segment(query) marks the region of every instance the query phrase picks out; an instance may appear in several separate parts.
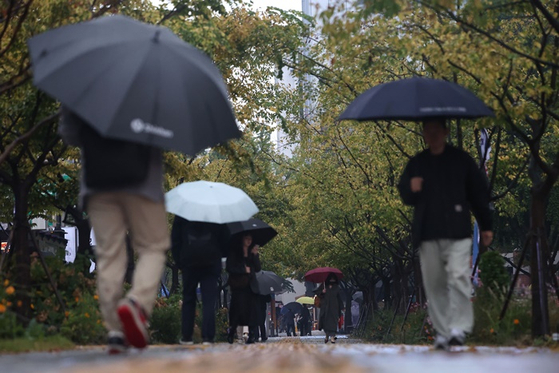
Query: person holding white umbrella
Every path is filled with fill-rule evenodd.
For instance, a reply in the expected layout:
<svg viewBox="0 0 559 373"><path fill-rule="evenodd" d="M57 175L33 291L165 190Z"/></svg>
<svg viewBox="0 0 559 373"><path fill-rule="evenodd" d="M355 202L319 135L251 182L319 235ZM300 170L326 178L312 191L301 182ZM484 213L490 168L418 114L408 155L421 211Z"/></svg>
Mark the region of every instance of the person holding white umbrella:
<svg viewBox="0 0 559 373"><path fill-rule="evenodd" d="M193 344L193 334L198 285L200 285L202 300L202 336L203 344L210 344L214 342L215 334L215 309L218 292L218 279L221 273L221 257L227 255L229 231L225 224L249 218L259 210L248 195L242 190L223 183L200 180L184 183L167 192L166 197L167 211L175 214L171 235L173 256L182 273L183 285L182 326L182 338L179 343L187 345Z"/></svg>
<svg viewBox="0 0 559 373"><path fill-rule="evenodd" d="M174 258L182 273L182 294L183 298L181 319L182 323L180 344L188 345L193 344L193 335L195 319L197 298L197 289L199 284L202 298L202 344L210 344L214 342L215 334L215 311L218 294L218 280L222 270L221 258L225 250L227 233L224 225L202 222L190 221L175 215L171 235L172 244L171 249Z"/></svg>

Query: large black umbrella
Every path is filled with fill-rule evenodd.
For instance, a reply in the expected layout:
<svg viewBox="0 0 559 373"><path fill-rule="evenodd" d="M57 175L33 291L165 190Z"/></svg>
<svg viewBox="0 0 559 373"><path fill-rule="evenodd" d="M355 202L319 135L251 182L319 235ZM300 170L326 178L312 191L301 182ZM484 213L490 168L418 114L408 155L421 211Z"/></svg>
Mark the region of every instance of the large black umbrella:
<svg viewBox="0 0 559 373"><path fill-rule="evenodd" d="M361 121L372 120L402 120L421 121L426 118L439 117L450 119L467 118L475 118L489 116L494 116L494 112L470 91L457 84L442 80L418 77L411 78L394 81L378 85L366 91L359 96L344 110L339 119L352 119Z"/></svg>
<svg viewBox="0 0 559 373"><path fill-rule="evenodd" d="M253 218L245 221L235 222L227 224L231 237L248 233L252 235L253 243L263 247L267 243L277 235L277 231L264 222L259 219Z"/></svg>
<svg viewBox="0 0 559 373"><path fill-rule="evenodd" d="M303 307L303 305L297 302L290 302L283 306L280 313L283 315L288 314L286 313L291 312L294 314L301 314Z"/></svg>
<svg viewBox="0 0 559 373"><path fill-rule="evenodd" d="M228 96L228 92L220 71L204 53L180 39L167 28L144 23L121 15L113 15L57 28L32 37L28 42L34 75L32 80L36 86L62 102L65 106L89 123L103 136L131 141L184 152L193 155L201 150L240 136Z"/></svg>
<svg viewBox="0 0 559 373"><path fill-rule="evenodd" d="M272 294L279 294L284 292L285 290L282 285L285 280L273 272L264 270L255 273L258 285L259 290L259 294L265 295Z"/></svg>

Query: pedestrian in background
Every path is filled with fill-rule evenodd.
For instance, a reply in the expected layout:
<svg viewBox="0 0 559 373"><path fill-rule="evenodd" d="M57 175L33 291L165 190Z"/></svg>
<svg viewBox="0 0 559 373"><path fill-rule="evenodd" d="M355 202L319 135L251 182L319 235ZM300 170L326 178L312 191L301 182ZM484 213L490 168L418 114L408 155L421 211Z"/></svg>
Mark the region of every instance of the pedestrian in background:
<svg viewBox="0 0 559 373"><path fill-rule="evenodd" d="M257 343L260 337L260 342L265 342L268 338L266 331L266 320L268 315L267 310L267 303L271 302L271 294L264 295L258 293L256 297L257 299L257 310L258 318L257 325L254 329L253 334Z"/></svg>
<svg viewBox="0 0 559 373"><path fill-rule="evenodd" d="M171 249L174 259L182 273L183 300L181 317L182 325L182 338L179 343L187 345L193 344L193 338L196 310L198 284L200 288L202 304L202 344L213 344L215 337L215 318L218 293L218 279L221 274L222 267L221 260L226 240L226 233L224 225L218 224L190 221L175 215L171 233Z"/></svg>
<svg viewBox="0 0 559 373"><path fill-rule="evenodd" d="M251 290L250 281L261 268L258 250L259 246L253 244L252 235L247 233L234 235L231 239L229 252L226 264L226 269L229 275L228 283L231 290L231 298L229 312L229 327L227 339L231 345L234 341L237 327L243 325L249 327L249 334L246 343L251 344L255 342L254 327L258 327L258 300L257 295Z"/></svg>
<svg viewBox="0 0 559 373"><path fill-rule="evenodd" d="M80 117L63 107L61 122L58 129L60 135L66 143L80 147L82 159L79 200L80 205L89 216L96 239L95 249L98 291L100 308L108 334L108 350L110 354L124 352L129 345L143 349L149 342L147 323L152 311L170 243L164 199L162 155L160 150L123 141L104 139ZM138 257L133 276L131 288L123 298L123 287L127 264L126 241L127 233ZM131 147L147 157L135 157L125 162L114 158L101 165L95 154L106 154L111 147L123 156ZM118 179L123 168L128 169L145 169L145 175L136 180ZM111 180L106 178L111 175L115 177Z"/></svg>
<svg viewBox="0 0 559 373"><path fill-rule="evenodd" d="M286 335L289 336L297 336L296 332L295 331L295 315L291 310L291 309L286 308L282 310L283 314L282 316L284 323L286 331Z"/></svg>
<svg viewBox="0 0 559 373"><path fill-rule="evenodd" d="M318 329L325 331L325 343L330 342L334 344L337 338L336 335L338 328L338 323L342 315L343 306L343 302L340 291L338 277L333 273L329 273L325 282L320 285L316 292L321 298Z"/></svg>
<svg viewBox="0 0 559 373"><path fill-rule="evenodd" d="M423 121L423 137L428 148L410 159L401 177L398 187L404 203L414 206L414 214L412 226L413 247L419 247L423 283L428 301L428 312L437 334L434 345L436 349L448 349L450 345L464 345L466 334L472 331L474 319L471 301L470 258L472 243L472 234L470 210L474 213L481 230L481 246L489 246L493 239L491 211L489 205L489 190L485 176L476 163L467 153L446 143L446 139L449 132L444 119L436 118Z"/></svg>

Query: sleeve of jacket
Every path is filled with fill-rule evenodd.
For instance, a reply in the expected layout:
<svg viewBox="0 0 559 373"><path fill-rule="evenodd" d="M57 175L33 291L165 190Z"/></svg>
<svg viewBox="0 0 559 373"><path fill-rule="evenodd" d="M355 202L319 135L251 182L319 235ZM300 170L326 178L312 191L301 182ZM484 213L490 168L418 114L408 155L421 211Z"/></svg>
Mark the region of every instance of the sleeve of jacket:
<svg viewBox="0 0 559 373"><path fill-rule="evenodd" d="M230 254L227 258L226 263L226 271L231 274L246 274L245 264L243 260L239 260L237 256L233 255Z"/></svg>
<svg viewBox="0 0 559 373"><path fill-rule="evenodd" d="M175 216L172 227L171 234L171 250L173 258L176 264L180 266L180 256L182 248L182 226L181 222L182 218Z"/></svg>
<svg viewBox="0 0 559 373"><path fill-rule="evenodd" d="M420 193L414 192L411 191L411 178L415 176L417 172L416 169L418 166L418 161L416 156L409 161L404 170L399 181L398 185L398 189L401 197L403 201L406 205L416 205L420 197Z"/></svg>
<svg viewBox="0 0 559 373"><path fill-rule="evenodd" d="M253 264L253 268L254 272L258 272L261 271L261 263L259 258L259 254L252 254L251 257L252 255Z"/></svg>
<svg viewBox="0 0 559 373"><path fill-rule="evenodd" d="M467 155L467 166L468 174L466 184L467 182L467 192L472 211L482 231L492 230L492 213L490 207L490 193L487 179L483 172L471 157Z"/></svg>
<svg viewBox="0 0 559 373"><path fill-rule="evenodd" d="M338 306L339 304L338 316L340 317L342 316L342 312L344 307L343 306L343 300L341 294L341 292L338 292L337 294Z"/></svg>

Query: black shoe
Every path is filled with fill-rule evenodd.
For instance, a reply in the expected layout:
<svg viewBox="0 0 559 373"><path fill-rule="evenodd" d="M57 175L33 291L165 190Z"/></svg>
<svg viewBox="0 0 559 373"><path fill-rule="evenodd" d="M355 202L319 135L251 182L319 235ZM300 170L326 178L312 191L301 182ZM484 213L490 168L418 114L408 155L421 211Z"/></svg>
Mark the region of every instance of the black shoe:
<svg viewBox="0 0 559 373"><path fill-rule="evenodd" d="M123 335L119 335L115 333L110 333L107 343L107 350L109 355L120 354L126 352L128 349L128 345Z"/></svg>
<svg viewBox="0 0 559 373"><path fill-rule="evenodd" d="M450 338L448 342L449 346L463 346L465 342L466 337L464 332L460 330L452 329Z"/></svg>
<svg viewBox="0 0 559 373"><path fill-rule="evenodd" d="M268 338L267 337L265 338L261 338L261 342L266 342Z"/></svg>
<svg viewBox="0 0 559 373"><path fill-rule="evenodd" d="M248 338L245 343L246 344L253 344L255 343L255 339L253 338Z"/></svg>

